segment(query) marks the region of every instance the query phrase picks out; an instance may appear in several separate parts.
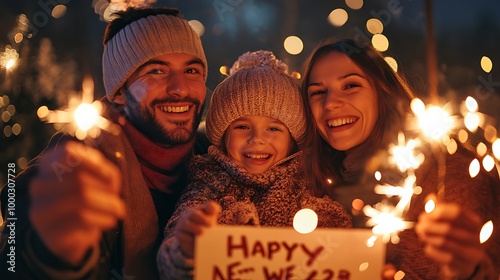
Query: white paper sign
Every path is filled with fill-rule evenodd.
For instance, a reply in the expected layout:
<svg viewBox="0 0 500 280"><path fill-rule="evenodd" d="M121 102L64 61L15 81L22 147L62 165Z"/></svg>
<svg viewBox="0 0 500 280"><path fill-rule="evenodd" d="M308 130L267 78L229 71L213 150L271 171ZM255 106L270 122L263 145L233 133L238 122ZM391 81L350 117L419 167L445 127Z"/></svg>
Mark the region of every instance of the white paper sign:
<svg viewBox="0 0 500 280"><path fill-rule="evenodd" d="M301 280L315 279L328 280L340 279L344 280L371 279L380 279L382 269L385 259L385 246L380 239L370 246L369 245L372 234L371 229L318 229L308 234L300 234L292 228L262 228L246 226L224 226L220 225L209 229L196 239L195 266L195 280L242 280L246 279L259 280L290 280L294 279Z"/></svg>

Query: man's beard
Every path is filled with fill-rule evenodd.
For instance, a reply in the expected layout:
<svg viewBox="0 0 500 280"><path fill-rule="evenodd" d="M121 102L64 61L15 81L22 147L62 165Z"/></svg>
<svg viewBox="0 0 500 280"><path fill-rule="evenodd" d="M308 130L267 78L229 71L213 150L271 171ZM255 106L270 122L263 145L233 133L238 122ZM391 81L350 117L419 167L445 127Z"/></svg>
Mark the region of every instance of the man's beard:
<svg viewBox="0 0 500 280"><path fill-rule="evenodd" d="M142 108L135 98L127 91L126 96L127 96L128 118L129 122L146 137L153 142L161 146L167 146L183 144L190 142L195 137L197 129L201 120L203 111L200 107L205 104L200 104L199 100L189 97L181 99L171 98L164 98L160 100L155 100L149 104L144 108ZM169 130L165 129L158 121L151 110L156 104L167 103L172 103L175 102L189 102L195 104L193 109L195 114L192 120L192 127L185 127L185 121L176 125L173 121L171 124L179 126L178 130L176 128Z"/></svg>

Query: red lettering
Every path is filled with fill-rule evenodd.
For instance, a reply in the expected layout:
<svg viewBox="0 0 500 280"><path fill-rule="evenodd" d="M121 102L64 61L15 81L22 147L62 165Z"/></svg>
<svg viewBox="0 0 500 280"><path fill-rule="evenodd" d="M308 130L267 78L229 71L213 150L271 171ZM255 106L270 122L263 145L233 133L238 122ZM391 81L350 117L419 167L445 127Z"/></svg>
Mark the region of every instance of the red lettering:
<svg viewBox="0 0 500 280"><path fill-rule="evenodd" d="M287 248L287 255L286 260L289 261L292 259L292 254L294 250L298 247L298 244L294 243L290 248L285 241L284 243L283 241L283 246L284 246L286 250Z"/></svg>
<svg viewBox="0 0 500 280"><path fill-rule="evenodd" d="M225 277L224 276L217 266L214 267L212 279L215 280L242 280L239 278L233 278L235 277L235 273L236 267L241 265L241 262L236 262L229 265L228 264L227 271L227 278Z"/></svg>
<svg viewBox="0 0 500 280"><path fill-rule="evenodd" d="M241 236L241 242L239 245L235 244L232 243L232 236L230 236L229 235L228 240L227 251L228 249L227 255L230 257L234 256L233 255L233 250L238 249L242 249L243 251L243 255L246 259L248 256L247 241L245 236Z"/></svg>
<svg viewBox="0 0 500 280"><path fill-rule="evenodd" d="M339 272L339 274L338 279L341 280L349 280L350 278L350 273L349 271L345 269L341 269Z"/></svg>
<svg viewBox="0 0 500 280"><path fill-rule="evenodd" d="M269 272L267 267L263 267L264 275L266 280L289 280L293 278L294 277L293 272L293 271L295 267L294 265L290 265L284 269L280 269L279 272Z"/></svg>
<svg viewBox="0 0 500 280"><path fill-rule="evenodd" d="M303 250L309 257L309 259L306 264L309 266L313 263L316 258L324 248L324 247L321 246L319 247L315 250L311 252L312 251L309 251L307 247L302 244L301 246Z"/></svg>
<svg viewBox="0 0 500 280"><path fill-rule="evenodd" d="M261 254L264 259L265 257L265 252L264 247L258 240L254 245L252 253L252 256L254 256L258 254Z"/></svg>
<svg viewBox="0 0 500 280"><path fill-rule="evenodd" d="M269 254L268 258L271 259L272 259L272 255L276 252L278 252L280 250L280 246L278 242L269 242L268 245L268 250Z"/></svg>

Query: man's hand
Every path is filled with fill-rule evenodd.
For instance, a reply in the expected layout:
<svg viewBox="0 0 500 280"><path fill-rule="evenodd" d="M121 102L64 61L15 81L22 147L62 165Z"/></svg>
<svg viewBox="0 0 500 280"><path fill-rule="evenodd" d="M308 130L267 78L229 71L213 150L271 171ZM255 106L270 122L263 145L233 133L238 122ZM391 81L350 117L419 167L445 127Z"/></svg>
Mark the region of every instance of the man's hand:
<svg viewBox="0 0 500 280"><path fill-rule="evenodd" d="M75 265L81 262L89 249L98 244L103 231L114 227L125 214L125 206L120 197L121 183L121 174L117 166L106 158L97 150L85 146L75 141L68 142L47 153L40 158L38 175L32 180L29 191L31 202L29 213L34 228L47 248L55 255L69 263Z"/></svg>

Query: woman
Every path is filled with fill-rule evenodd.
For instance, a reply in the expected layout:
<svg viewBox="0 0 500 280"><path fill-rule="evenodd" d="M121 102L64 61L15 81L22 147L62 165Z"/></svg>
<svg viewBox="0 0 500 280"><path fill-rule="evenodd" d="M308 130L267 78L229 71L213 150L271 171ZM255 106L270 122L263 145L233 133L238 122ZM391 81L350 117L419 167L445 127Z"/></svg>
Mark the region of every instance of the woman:
<svg viewBox="0 0 500 280"><path fill-rule="evenodd" d="M309 150L305 157L306 172L316 193L336 196L340 186L354 185L362 179L365 167L379 150L387 150L388 144L397 139L397 132L403 130L405 115L409 110L409 104L413 96L406 82L386 63L381 55L370 46L358 46L352 39L322 44L311 54L306 64L301 90L308 124L305 142ZM408 279L437 279L453 277L457 279L498 279L500 262L499 208L496 204L499 200L499 180L497 172L483 172L471 180L465 168L473 158L473 154L461 147L453 156L447 156L445 181L446 189L445 196L441 197L436 209L427 215L423 210L426 196L437 192L438 179L436 159L428 155L423 165L416 170L417 184L423 188L423 194L413 197L405 220L418 221L414 229L403 231L400 235L400 244L388 246L387 262L392 264L384 274L389 280L396 270L402 270ZM478 236L482 225L488 220L492 220L496 228L493 236L484 244L480 244Z"/></svg>

